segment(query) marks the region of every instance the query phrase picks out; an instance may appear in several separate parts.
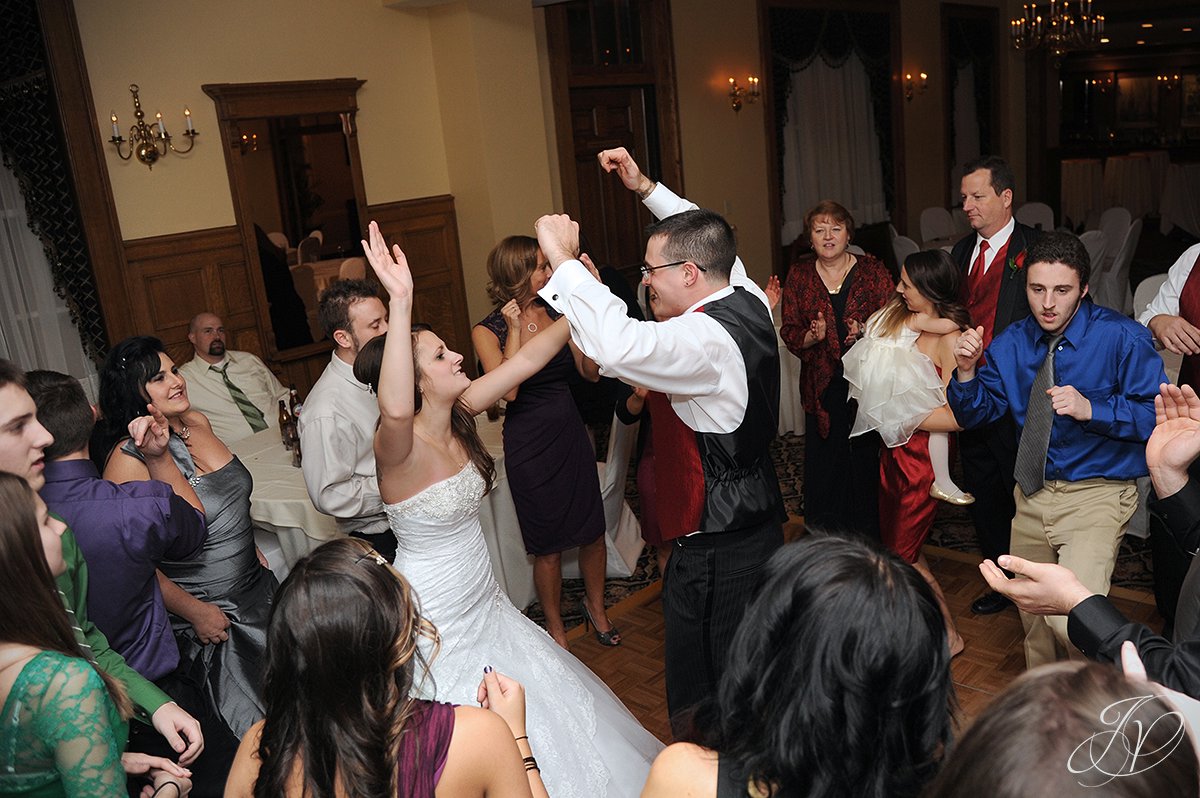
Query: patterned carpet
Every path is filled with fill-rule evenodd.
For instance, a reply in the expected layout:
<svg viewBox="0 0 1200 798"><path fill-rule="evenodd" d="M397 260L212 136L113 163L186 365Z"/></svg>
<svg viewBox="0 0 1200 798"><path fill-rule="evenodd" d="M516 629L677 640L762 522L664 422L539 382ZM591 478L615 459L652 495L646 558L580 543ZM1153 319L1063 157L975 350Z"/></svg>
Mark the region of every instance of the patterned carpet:
<svg viewBox="0 0 1200 798"><path fill-rule="evenodd" d="M771 448L786 509L790 516L804 516L803 489L804 436L788 434L775 439ZM928 544L957 551L979 554L972 524L965 508L938 501L938 512ZM1112 581L1114 585L1141 590L1153 590L1150 547L1147 541L1127 536L1121 545ZM634 574L626 579L609 578L606 584L606 604L610 606L659 578L659 570L651 551L648 547L643 551ZM582 622L581 602L583 595L582 579L568 579L563 582L562 606L565 625L569 628ZM627 500L635 513L639 511L635 462L630 468L626 491ZM540 624L544 619L540 605L535 601L526 610L526 614ZM597 451L606 451L607 429L597 431Z"/></svg>

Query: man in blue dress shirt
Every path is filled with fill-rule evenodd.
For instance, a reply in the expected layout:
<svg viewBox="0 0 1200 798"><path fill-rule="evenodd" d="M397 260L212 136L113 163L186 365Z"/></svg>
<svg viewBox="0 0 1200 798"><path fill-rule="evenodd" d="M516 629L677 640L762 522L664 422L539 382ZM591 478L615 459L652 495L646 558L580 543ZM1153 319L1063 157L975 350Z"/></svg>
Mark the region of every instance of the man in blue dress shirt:
<svg viewBox="0 0 1200 798"><path fill-rule="evenodd" d="M1147 474L1145 443L1155 426L1154 398L1167 377L1147 329L1122 315L1094 304L1087 295L1090 262L1085 247L1070 234L1047 234L1027 250L1026 267L1013 269L1003 279L1023 279L1032 316L1009 326L983 351L981 328L963 332L956 346L957 370L947 389L947 400L961 426L972 429L1010 413L1020 432L1016 470L1016 513L1012 526L1010 553L1027 560L1062 564L1092 592L1106 595L1119 544L1139 500L1134 480ZM1078 653L1068 642L1065 616L1043 617L1022 613L1028 668Z"/></svg>

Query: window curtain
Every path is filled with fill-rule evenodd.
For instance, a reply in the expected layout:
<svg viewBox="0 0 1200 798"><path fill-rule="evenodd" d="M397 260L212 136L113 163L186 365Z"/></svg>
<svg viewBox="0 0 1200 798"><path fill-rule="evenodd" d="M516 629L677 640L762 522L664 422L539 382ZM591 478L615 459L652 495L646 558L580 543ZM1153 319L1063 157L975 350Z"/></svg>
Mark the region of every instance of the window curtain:
<svg viewBox="0 0 1200 798"><path fill-rule="evenodd" d="M96 400L98 385L95 366L86 355L66 302L55 292L50 267L42 243L31 231L16 177L8 168L0 168L0 356L12 361L26 370L45 369L67 373L79 379L92 402Z"/></svg>
<svg viewBox="0 0 1200 798"><path fill-rule="evenodd" d="M960 183L964 165L977 158L982 154L974 81L975 65L969 62L957 69L953 92L952 125L953 138L952 142L954 163L949 175L950 196L952 203L959 198L961 190Z"/></svg>
<svg viewBox="0 0 1200 798"><path fill-rule="evenodd" d="M821 199L833 199L846 207L859 225L888 221L879 140L876 135L869 80L863 63L852 53L840 66L832 67L819 58L793 72L788 104L788 121L783 130L783 221L780 243L788 244L802 233L804 214Z"/></svg>
<svg viewBox="0 0 1200 798"><path fill-rule="evenodd" d="M792 75L819 62L833 71L849 63L853 55L866 76L867 93L858 96L856 113L860 126L853 128L843 122L843 130L852 130L855 137L864 138L875 135L874 163L881 173L884 208L890 212L896 207L892 129L892 60L891 56L892 16L886 12L856 12L774 7L769 10L769 17L777 140L778 173L786 179L786 154L785 131L792 125L803 121L799 117L823 113L830 99L822 95L802 96L792 102L796 90ZM848 206L859 203L868 214L877 201L871 197L856 198L832 196ZM804 204L804 198L786 199L786 186L784 203ZM814 165L804 160L799 168L810 169ZM860 141L857 151L867 151ZM823 154L821 160L836 160ZM793 153L799 145L792 143ZM867 218L855 220L866 223Z"/></svg>

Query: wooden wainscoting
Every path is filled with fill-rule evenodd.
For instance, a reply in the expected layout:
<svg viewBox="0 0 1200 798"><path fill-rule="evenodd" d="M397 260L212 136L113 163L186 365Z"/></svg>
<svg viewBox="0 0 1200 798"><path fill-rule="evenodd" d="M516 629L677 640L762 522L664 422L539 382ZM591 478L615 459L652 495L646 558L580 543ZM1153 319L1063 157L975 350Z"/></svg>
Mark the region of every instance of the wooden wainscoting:
<svg viewBox="0 0 1200 798"><path fill-rule="evenodd" d="M389 245L398 243L406 254L414 279L414 320L429 324L453 351L465 354L464 368L471 376L475 376L473 351L470 338L470 328L453 196L448 195L369 206L368 217L376 221Z"/></svg>
<svg viewBox="0 0 1200 798"><path fill-rule="evenodd" d="M123 242L128 266L124 279L131 306L127 308L105 308L106 313L128 314L133 330L162 339L169 353L179 364L193 357L186 333L192 316L207 309L222 317L228 336L228 348L253 352L263 358L273 331L261 327L260 316L255 311L250 268L238 227L230 226ZM456 352L471 353L469 322L453 197L447 195L369 206L369 217L376 220L389 243L398 243L405 251L413 268L415 286L414 319L430 324ZM329 360L328 350L296 358L285 357L266 361L285 384L295 384L304 397L319 377ZM474 376L473 357L464 366Z"/></svg>

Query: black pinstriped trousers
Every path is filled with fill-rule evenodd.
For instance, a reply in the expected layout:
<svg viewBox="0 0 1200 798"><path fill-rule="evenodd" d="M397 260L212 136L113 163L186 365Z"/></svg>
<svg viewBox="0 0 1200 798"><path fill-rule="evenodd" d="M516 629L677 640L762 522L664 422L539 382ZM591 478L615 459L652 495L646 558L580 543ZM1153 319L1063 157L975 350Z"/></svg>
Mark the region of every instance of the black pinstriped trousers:
<svg viewBox="0 0 1200 798"><path fill-rule="evenodd" d="M725 666L726 655L744 611L760 581L762 567L783 542L781 523L774 521L760 526L726 532L702 533L676 539L663 579L662 601L665 625L665 670L668 708L673 732L677 737L686 730L680 727L686 711L707 695L714 693Z"/></svg>

